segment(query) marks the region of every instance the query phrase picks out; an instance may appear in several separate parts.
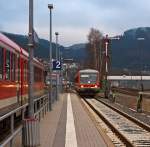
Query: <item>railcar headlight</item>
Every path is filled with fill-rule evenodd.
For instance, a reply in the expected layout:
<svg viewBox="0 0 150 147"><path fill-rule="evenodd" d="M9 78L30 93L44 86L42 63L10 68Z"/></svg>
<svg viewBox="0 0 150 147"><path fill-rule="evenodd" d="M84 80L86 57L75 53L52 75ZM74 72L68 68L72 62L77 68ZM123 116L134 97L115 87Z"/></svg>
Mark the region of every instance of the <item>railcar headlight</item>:
<svg viewBox="0 0 150 147"><path fill-rule="evenodd" d="M81 89L82 88L85 86L81 85Z"/></svg>
<svg viewBox="0 0 150 147"><path fill-rule="evenodd" d="M99 86L95 85L95 89L96 88Z"/></svg>

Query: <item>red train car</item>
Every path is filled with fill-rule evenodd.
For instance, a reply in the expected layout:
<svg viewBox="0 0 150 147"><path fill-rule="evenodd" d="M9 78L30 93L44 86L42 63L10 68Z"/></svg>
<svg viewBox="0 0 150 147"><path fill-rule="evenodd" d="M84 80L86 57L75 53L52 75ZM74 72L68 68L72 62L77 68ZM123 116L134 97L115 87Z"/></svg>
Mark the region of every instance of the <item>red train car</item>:
<svg viewBox="0 0 150 147"><path fill-rule="evenodd" d="M4 34L0 33L0 109L14 104L22 104L27 101L28 97L28 56L29 56L27 52L14 42L5 36ZM34 78L35 83L34 84L34 95L37 96L43 94L45 85L44 82L44 68L43 64L38 61L39 60L34 59L34 69L35 73Z"/></svg>
<svg viewBox="0 0 150 147"><path fill-rule="evenodd" d="M84 69L86 70L82 70L78 71L78 72L75 77L75 88L76 90L80 95L93 96L97 93L99 92L101 85L99 81L99 72L97 70L89 69Z"/></svg>

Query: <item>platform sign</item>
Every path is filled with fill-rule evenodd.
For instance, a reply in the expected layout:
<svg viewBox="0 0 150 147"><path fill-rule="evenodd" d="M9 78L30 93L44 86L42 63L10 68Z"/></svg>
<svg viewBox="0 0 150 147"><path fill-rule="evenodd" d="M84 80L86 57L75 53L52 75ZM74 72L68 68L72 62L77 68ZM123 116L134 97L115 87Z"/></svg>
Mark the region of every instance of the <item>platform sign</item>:
<svg viewBox="0 0 150 147"><path fill-rule="evenodd" d="M57 60L54 60L53 63L53 70L61 70L61 62Z"/></svg>

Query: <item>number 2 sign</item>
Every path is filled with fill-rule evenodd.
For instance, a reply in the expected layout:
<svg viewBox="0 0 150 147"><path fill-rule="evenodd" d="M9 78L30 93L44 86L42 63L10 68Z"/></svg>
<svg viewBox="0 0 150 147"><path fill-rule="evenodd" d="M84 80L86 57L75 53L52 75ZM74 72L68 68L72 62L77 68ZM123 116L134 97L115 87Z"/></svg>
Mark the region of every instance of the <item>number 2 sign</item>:
<svg viewBox="0 0 150 147"><path fill-rule="evenodd" d="M53 70L61 70L61 62L56 60L54 61L53 62Z"/></svg>

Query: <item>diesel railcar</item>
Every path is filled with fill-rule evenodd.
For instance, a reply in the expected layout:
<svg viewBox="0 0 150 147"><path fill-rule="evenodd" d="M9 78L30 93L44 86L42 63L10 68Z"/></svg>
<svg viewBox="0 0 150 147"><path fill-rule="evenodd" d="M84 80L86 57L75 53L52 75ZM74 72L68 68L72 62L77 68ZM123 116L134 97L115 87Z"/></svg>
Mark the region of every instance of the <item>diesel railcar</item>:
<svg viewBox="0 0 150 147"><path fill-rule="evenodd" d="M101 85L101 84L99 80L99 72L97 70L91 69L86 69L82 70L78 71L78 72L75 77L75 88L76 90L80 95L93 96L99 92Z"/></svg>
<svg viewBox="0 0 150 147"><path fill-rule="evenodd" d="M17 44L5 36L4 34L0 33L0 109L16 104L22 104L27 101L28 97L28 55L27 51L26 51ZM44 80L44 68L43 64L36 59L34 57L34 82L34 96L38 96L43 94L45 85Z"/></svg>

